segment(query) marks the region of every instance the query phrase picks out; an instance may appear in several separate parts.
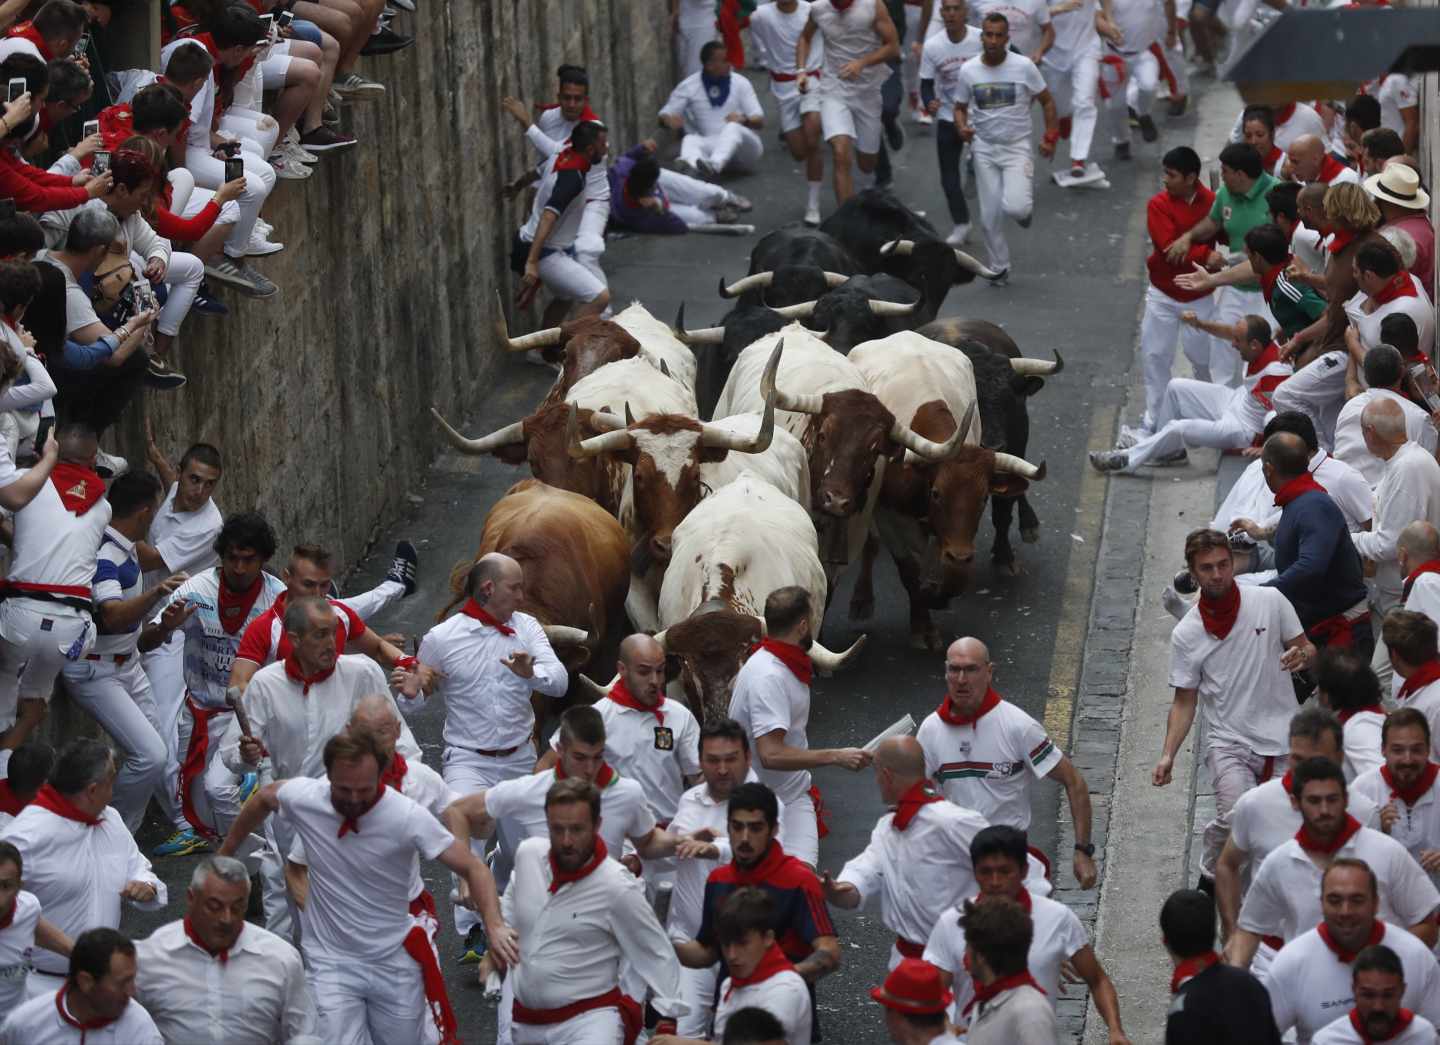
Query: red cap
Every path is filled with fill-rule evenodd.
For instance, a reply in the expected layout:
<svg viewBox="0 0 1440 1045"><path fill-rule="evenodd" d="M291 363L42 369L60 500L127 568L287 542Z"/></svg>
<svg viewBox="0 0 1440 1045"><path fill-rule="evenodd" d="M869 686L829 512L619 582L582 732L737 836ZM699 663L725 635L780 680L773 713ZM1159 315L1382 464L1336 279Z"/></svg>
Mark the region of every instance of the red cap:
<svg viewBox="0 0 1440 1045"><path fill-rule="evenodd" d="M941 1014L953 1000L953 993L942 985L939 969L925 960L908 958L902 960L888 975L883 986L871 990L871 997L882 1005L903 1013L918 1015Z"/></svg>

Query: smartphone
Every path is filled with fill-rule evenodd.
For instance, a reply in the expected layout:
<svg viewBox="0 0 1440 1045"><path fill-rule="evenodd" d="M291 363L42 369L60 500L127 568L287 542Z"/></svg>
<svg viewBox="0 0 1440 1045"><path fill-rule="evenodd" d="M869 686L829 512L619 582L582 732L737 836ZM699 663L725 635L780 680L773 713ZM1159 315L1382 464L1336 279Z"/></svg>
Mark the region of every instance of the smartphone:
<svg viewBox="0 0 1440 1045"><path fill-rule="evenodd" d="M28 91L26 78L22 77L9 78L7 90L7 102L13 102Z"/></svg>
<svg viewBox="0 0 1440 1045"><path fill-rule="evenodd" d="M34 446L36 454L43 454L46 441L53 426L56 418L52 415L40 417L34 440Z"/></svg>
<svg viewBox="0 0 1440 1045"><path fill-rule="evenodd" d="M285 30L289 28L294 19L293 13L287 10L283 10L275 16L275 23L279 30Z"/></svg>
<svg viewBox="0 0 1440 1045"><path fill-rule="evenodd" d="M90 39L89 34L82 34L78 40L72 53L76 56L82 57L88 54Z"/></svg>
<svg viewBox="0 0 1440 1045"><path fill-rule="evenodd" d="M91 173L98 176L103 174L109 170L111 154L108 150L102 150L95 153L92 162Z"/></svg>
<svg viewBox="0 0 1440 1045"><path fill-rule="evenodd" d="M15 217L16 211L16 206L14 198L4 198L0 200L0 220L8 220Z"/></svg>
<svg viewBox="0 0 1440 1045"><path fill-rule="evenodd" d="M88 137L99 133L100 125L98 119L86 120L82 127L82 137Z"/></svg>
<svg viewBox="0 0 1440 1045"><path fill-rule="evenodd" d="M273 20L273 14L267 13L258 16L267 35L269 33Z"/></svg>
<svg viewBox="0 0 1440 1045"><path fill-rule="evenodd" d="M245 172L244 163L243 159L236 157L228 158L224 161L224 178L226 182L233 181L242 178Z"/></svg>

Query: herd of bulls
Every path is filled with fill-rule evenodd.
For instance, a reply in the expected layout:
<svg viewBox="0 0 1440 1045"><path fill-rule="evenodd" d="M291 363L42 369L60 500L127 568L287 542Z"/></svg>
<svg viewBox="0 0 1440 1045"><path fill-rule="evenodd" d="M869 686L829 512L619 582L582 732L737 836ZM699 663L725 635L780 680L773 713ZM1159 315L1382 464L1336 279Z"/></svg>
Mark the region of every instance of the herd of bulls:
<svg viewBox="0 0 1440 1045"><path fill-rule="evenodd" d="M736 304L717 328L685 329L683 311L671 328L636 302L610 319L587 318L513 339L499 320L501 338L511 351L539 349L562 366L554 385L530 415L482 438L467 439L434 413L456 449L529 466L533 477L514 485L488 514L477 556L498 550L520 561L526 578L526 610L571 642L557 649L573 676L599 646L631 629L655 631L677 669L675 684L698 715L724 714L735 675L761 630L764 599L776 587L801 584L823 608L842 569L859 562L850 617L863 620L873 612L872 568L881 544L892 554L909 597L912 645L934 649L940 640L929 611L943 608L967 582L984 504L991 501L996 567L1014 570L1009 531L1017 500L1023 540L1038 540L1038 521L1024 493L1046 470L1024 460L1029 428L1026 402L1063 363L1024 358L1004 330L986 321L935 318L950 286L994 276L974 259L944 243L927 223L882 190L868 190L845 204L817 230L789 224L762 237L751 254L750 274L720 291ZM859 647L835 654L816 641L810 655L821 670L838 669Z"/></svg>

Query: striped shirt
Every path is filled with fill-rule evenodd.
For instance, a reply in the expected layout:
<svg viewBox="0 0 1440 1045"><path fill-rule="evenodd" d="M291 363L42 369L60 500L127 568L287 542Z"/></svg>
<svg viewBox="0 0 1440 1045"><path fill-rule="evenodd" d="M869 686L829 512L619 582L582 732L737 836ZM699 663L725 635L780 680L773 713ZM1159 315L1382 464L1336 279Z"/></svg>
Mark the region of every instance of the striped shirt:
<svg viewBox="0 0 1440 1045"><path fill-rule="evenodd" d="M1328 303L1309 285L1294 282L1285 275L1284 266L1277 266L1270 275L1260 277L1261 289L1266 303L1281 329L1280 341L1287 340L1310 325L1324 313Z"/></svg>
<svg viewBox="0 0 1440 1045"><path fill-rule="evenodd" d="M97 609L106 602L132 599L141 593L143 587L141 571L134 553L134 542L107 525L97 555L92 598ZM126 631L115 633L99 632L92 651L98 655L126 655L135 653L141 622L137 618L137 623Z"/></svg>

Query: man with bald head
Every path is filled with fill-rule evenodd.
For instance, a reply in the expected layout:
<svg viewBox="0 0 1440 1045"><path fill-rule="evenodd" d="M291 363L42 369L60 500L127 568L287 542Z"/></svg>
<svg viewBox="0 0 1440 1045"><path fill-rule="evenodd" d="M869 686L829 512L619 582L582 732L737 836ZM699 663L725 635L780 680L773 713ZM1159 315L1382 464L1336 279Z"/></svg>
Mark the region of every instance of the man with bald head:
<svg viewBox="0 0 1440 1045"><path fill-rule="evenodd" d="M1296 180L1307 185L1316 184L1329 185L1350 182L1358 184L1360 179L1356 171L1340 162L1328 152L1322 139L1312 134L1306 134L1294 139L1288 150L1290 168Z"/></svg>
<svg viewBox="0 0 1440 1045"><path fill-rule="evenodd" d="M925 756L925 771L953 803L976 811L989 823L1008 824L1026 832L1031 821L1031 792L1034 782L1051 775L1065 788L1074 826L1074 874L1083 889L1093 887L1096 877L1088 785L1069 759L1048 736L1043 725L1014 704L1002 699L992 686L993 670L988 649L977 638L963 637L950 644L945 657L946 692L940 706L922 721L916 736ZM1038 850L1031 849L1048 868L1049 862Z"/></svg>
<svg viewBox="0 0 1440 1045"><path fill-rule="evenodd" d="M438 674L437 692L444 696L446 713L443 735L446 748L443 762L445 783L465 795L529 774L535 765L533 692L558 700L567 693L569 677L536 618L519 610L525 598L524 574L518 562L501 553L489 553L475 562L465 576L461 595L467 596L459 611L430 630L424 637L411 672L404 677L400 691L408 701L422 702L427 698L420 687L422 668ZM478 962L485 949L483 925L472 910L456 905L456 928L465 941L459 958L463 963ZM521 837L517 825L502 819L497 829L499 849L493 870L501 892L508 880L512 854ZM483 854L483 842L471 843L477 854Z"/></svg>
<svg viewBox="0 0 1440 1045"><path fill-rule="evenodd" d="M1403 527L1397 539L1397 559L1400 572L1404 576L1401 604L1406 609L1423 614L1440 624L1440 531L1430 521L1418 520Z"/></svg>
<svg viewBox="0 0 1440 1045"><path fill-rule="evenodd" d="M904 958L921 958L932 930L946 908L972 896L977 890L970 857L970 842L988 823L979 813L948 801L926 773L924 749L914 737L889 738L876 749L873 766L882 802L894 810L880 818L865 850L847 862L837 877L825 872L822 881L829 904L855 910L879 893L881 921L896 934L888 965L892 969Z"/></svg>

